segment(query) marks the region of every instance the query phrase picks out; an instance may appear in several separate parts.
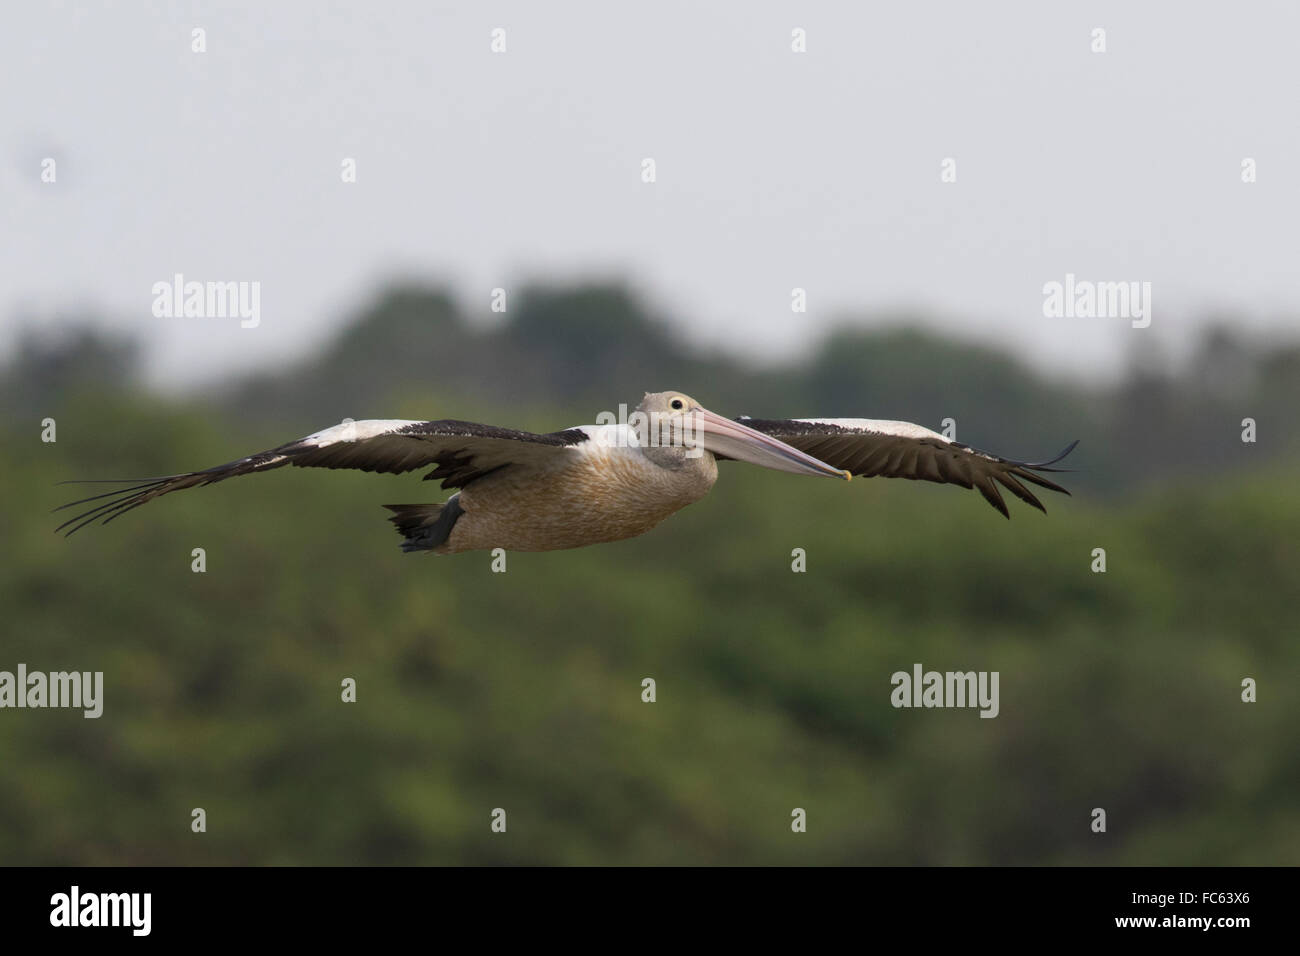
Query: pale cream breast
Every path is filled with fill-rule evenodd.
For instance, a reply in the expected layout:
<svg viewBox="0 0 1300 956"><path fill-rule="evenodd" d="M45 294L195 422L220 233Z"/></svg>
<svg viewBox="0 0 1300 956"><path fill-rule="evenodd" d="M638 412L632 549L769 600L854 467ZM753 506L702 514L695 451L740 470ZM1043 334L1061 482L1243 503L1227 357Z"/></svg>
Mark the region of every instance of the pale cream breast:
<svg viewBox="0 0 1300 956"><path fill-rule="evenodd" d="M461 491L459 502L465 513L458 520L446 544L437 549L440 554L501 547L508 551L548 551L619 540L643 534L677 511L705 496L717 478L717 463L707 451L699 458L686 460L681 468L671 469L654 464L635 448L598 446L595 442L576 447L551 469L509 468L477 480Z"/></svg>

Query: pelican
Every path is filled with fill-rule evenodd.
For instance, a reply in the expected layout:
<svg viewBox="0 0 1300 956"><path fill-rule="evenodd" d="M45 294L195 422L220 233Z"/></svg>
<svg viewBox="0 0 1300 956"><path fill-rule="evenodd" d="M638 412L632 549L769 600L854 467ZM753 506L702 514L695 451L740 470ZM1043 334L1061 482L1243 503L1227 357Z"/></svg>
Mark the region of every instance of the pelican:
<svg viewBox="0 0 1300 956"><path fill-rule="evenodd" d="M1068 495L1068 491L1041 475L1072 451L1077 440L1051 461L1030 464L990 455L912 423L858 419L729 419L708 410L680 391L647 393L627 421L583 426L542 434L456 420L350 420L281 446L200 471L135 481L129 487L72 502L56 510L94 503L58 527L69 535L100 518L104 524L164 494L290 465L396 474L432 467L425 477L457 491L442 503L388 505L405 551L449 554L486 549L545 551L575 548L639 536L707 493L718 478L718 461L736 460L795 474L848 480L853 476L901 477L976 488L1005 518L1010 516L997 484L1040 511L1047 510L1022 481Z"/></svg>

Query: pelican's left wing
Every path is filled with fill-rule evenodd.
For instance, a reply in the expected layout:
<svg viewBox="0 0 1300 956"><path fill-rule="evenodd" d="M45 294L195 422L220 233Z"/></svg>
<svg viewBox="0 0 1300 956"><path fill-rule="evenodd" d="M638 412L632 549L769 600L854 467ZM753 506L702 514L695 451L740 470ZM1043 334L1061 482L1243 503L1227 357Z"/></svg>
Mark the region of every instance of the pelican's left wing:
<svg viewBox="0 0 1300 956"><path fill-rule="evenodd" d="M854 476L883 476L957 484L966 488L976 488L993 507L1009 519L1009 512L998 488L998 483L1025 502L1045 512L1044 506L1022 481L1069 495L1067 490L1035 472L1059 472L1053 466L1073 450L1076 440L1050 461L1031 463L1002 458L953 441L924 427L905 422L858 419L820 419L774 420L741 418L742 424L771 436L833 466L850 471Z"/></svg>
<svg viewBox="0 0 1300 956"><path fill-rule="evenodd" d="M74 501L55 510L99 502L60 525L56 531L72 525L67 535L100 518L105 524L121 514L165 494L288 465L385 473L401 473L424 467L435 466L424 478L441 480L443 488L460 488L491 472L505 467L538 465L553 460L567 448L589 440L587 432L576 429L540 434L463 421L362 420L345 422L281 446L205 470L127 482L132 486Z"/></svg>

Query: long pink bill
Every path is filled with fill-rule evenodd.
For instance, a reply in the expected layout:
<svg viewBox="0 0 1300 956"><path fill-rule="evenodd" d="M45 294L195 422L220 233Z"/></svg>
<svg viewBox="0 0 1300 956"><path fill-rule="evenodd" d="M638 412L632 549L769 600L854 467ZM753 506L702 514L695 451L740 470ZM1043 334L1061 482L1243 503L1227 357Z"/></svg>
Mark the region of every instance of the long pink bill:
<svg viewBox="0 0 1300 956"><path fill-rule="evenodd" d="M696 408L686 416L686 443L695 442L710 452L763 467L796 474L828 476L847 480L852 477L850 472L832 466L766 434L702 408Z"/></svg>

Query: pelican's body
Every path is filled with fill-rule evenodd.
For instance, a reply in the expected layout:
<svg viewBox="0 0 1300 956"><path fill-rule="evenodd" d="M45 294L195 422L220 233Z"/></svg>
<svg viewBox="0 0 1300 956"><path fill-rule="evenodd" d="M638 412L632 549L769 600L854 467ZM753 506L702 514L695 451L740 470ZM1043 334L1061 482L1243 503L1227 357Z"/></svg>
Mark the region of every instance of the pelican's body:
<svg viewBox="0 0 1300 956"><path fill-rule="evenodd" d="M642 535L682 508L703 498L717 480L718 470L714 456L706 451L694 458L670 454L671 448L642 448L633 444L637 436L625 425L580 426L594 440L571 446L553 463L525 473L506 468L476 481L454 496L463 514L457 519L445 543L432 550L446 554L499 547L509 551L547 551L615 541Z"/></svg>
<svg viewBox="0 0 1300 956"><path fill-rule="evenodd" d="M63 524L70 534L98 518L106 522L163 494L288 465L398 473L434 466L424 478L441 480L443 488L457 490L445 503L386 505L403 539L402 550L450 554L476 550L545 551L574 548L638 536L707 494L717 480L719 460L737 460L796 474L848 478L854 475L904 477L976 488L995 509L1010 517L998 485L1043 511L1042 505L1020 480L1065 492L1040 474L1073 447L1051 462L1032 464L992 456L910 423L859 419L731 420L709 411L681 392L648 393L627 423L580 426L544 435L449 419L429 421L386 420L348 421L270 450L201 471L143 480L131 487L71 503L100 502Z"/></svg>

